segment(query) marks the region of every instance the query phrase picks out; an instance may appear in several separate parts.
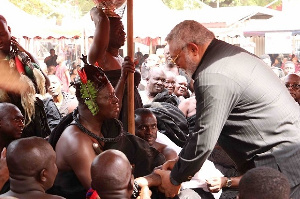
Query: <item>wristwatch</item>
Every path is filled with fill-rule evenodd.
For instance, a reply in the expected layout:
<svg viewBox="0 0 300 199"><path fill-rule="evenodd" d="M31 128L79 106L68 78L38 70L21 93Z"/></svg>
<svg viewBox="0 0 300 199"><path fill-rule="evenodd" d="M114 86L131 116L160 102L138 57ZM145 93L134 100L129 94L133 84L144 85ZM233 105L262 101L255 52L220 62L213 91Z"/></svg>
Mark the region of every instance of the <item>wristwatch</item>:
<svg viewBox="0 0 300 199"><path fill-rule="evenodd" d="M227 188L231 187L232 183L232 181L230 177L227 177L226 187L229 187Z"/></svg>

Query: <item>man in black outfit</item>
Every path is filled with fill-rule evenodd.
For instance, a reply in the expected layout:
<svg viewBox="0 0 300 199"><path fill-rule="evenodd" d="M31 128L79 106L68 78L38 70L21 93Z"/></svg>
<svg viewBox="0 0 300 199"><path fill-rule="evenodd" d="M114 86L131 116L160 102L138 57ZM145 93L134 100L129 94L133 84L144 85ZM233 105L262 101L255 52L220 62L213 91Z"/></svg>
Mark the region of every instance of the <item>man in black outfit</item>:
<svg viewBox="0 0 300 199"><path fill-rule="evenodd" d="M281 171L289 180L292 198L300 198L300 172L299 168L300 158L300 110L285 87L271 69L256 56L239 47L231 45L215 38L214 34L198 22L191 20L186 20L175 26L166 38L169 45L170 55L175 63L186 71L194 80L194 87L196 99L196 118L194 132L190 134L187 144L183 148L177 160L166 162L161 170L155 172L161 175L166 197L173 197L178 191L181 183L188 180L198 171L213 149L217 141L236 164L241 174L254 167L267 166Z"/></svg>

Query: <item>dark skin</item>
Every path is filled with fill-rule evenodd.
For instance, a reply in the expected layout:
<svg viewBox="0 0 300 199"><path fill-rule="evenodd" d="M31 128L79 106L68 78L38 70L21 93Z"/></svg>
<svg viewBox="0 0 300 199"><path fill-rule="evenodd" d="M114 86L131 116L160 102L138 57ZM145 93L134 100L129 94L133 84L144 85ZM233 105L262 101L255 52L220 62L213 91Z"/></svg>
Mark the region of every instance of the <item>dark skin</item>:
<svg viewBox="0 0 300 199"><path fill-rule="evenodd" d="M150 114L143 114L136 116L135 121L135 127L136 131L135 132L136 136L137 136L143 139L149 143L149 145L153 147L163 154L165 156L166 160L171 160L177 157L177 153L166 145L156 142L158 128L157 130L157 122L156 118L154 114L148 113Z"/></svg>
<svg viewBox="0 0 300 199"><path fill-rule="evenodd" d="M102 199L108 199L131 198L132 193L133 189L133 180L132 169L130 163L124 153L120 151L116 150L107 150L96 157L93 162L91 167L92 181L92 186L97 192ZM113 184L115 186L110 186ZM109 183L106 182L109 180Z"/></svg>
<svg viewBox="0 0 300 199"><path fill-rule="evenodd" d="M71 125L65 129L56 146L57 161L56 162L59 170L65 170L63 171L73 170L81 183L86 190L90 189L91 184L91 180L90 167L93 161L96 156L96 154L92 146L93 143L99 143L93 138L83 133L76 125ZM112 118L117 118L119 113L119 109L118 98L114 94L114 89L109 82L103 89L98 92L97 103L100 110L97 115L93 116L92 114L85 104L79 103L78 108L79 116L79 120L82 125L90 131L99 136L104 137L101 133L101 127L104 120ZM64 149L68 148L68 150Z"/></svg>
<svg viewBox="0 0 300 199"><path fill-rule="evenodd" d="M0 103L0 148L1 152L0 165L0 188L4 187L3 186L7 181L9 177L9 174L6 162L6 149L7 147L13 140L21 138L21 134L24 127L24 118L22 114L18 108L14 105L9 103ZM6 114L9 113L11 114Z"/></svg>
<svg viewBox="0 0 300 199"><path fill-rule="evenodd" d="M57 168L55 162L56 156L54 151L50 144L42 138L34 137L29 138L16 140L17 141L12 142L7 151L7 162L10 172L10 189L11 190L0 196L10 196L18 198L29 199L38 199L42 198L49 199L63 199L63 197L52 195L47 194L44 192L52 186L54 181L57 173ZM22 153L22 158L18 155ZM32 161L27 161L29 159Z"/></svg>
<svg viewBox="0 0 300 199"><path fill-rule="evenodd" d="M284 78L284 81L285 85L289 85L289 87L287 88L291 95L300 106L300 88L294 88L290 85L300 85L300 76L296 74L290 74L288 75Z"/></svg>
<svg viewBox="0 0 300 199"><path fill-rule="evenodd" d="M123 99L124 92L127 78L129 73L134 73L135 69L134 62L132 58L128 56L123 59L125 60L120 60L119 49L124 45L125 39L125 35L124 28L120 20L121 19L109 19L102 9L101 10L95 7L90 10L91 18L95 24L96 29L94 35L92 44L89 51L88 58L88 62L93 65L98 64L104 71L117 70L122 69L121 76L115 88L116 95L119 99ZM122 106L122 100L120 100L120 110Z"/></svg>
<svg viewBox="0 0 300 199"><path fill-rule="evenodd" d="M39 63L37 59L30 53L23 48L16 40L16 38L11 35L11 29L7 24L5 21L0 19L0 43L2 43L2 44L0 48L0 60L2 60L6 58L9 54L11 46L11 43L15 45L19 51L23 52L28 55L32 62ZM10 85L9 86L5 86L4 89L9 89L6 91L10 91L18 93L24 89L25 87L20 82L17 86L16 84L20 81L10 81ZM46 88L48 88L50 84L50 83L47 77L43 72L44 71L40 70L45 78L46 82ZM18 74L14 73L16 75L12 77L17 80L17 78ZM6 69L1 69L1 70L5 70ZM7 64L4 63L6 66Z"/></svg>

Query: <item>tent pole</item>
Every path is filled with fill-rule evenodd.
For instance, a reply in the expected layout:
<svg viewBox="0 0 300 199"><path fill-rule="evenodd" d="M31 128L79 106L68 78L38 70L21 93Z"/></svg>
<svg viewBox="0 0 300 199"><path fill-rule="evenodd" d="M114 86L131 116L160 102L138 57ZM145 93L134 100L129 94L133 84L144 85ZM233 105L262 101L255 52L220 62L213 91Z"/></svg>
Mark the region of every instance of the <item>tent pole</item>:
<svg viewBox="0 0 300 199"><path fill-rule="evenodd" d="M134 75L133 73L129 73L127 82L128 102L128 132L132 134L135 134L135 130L134 111ZM133 0L127 0L127 50L128 56L129 56L133 59L134 59L134 55L133 36Z"/></svg>

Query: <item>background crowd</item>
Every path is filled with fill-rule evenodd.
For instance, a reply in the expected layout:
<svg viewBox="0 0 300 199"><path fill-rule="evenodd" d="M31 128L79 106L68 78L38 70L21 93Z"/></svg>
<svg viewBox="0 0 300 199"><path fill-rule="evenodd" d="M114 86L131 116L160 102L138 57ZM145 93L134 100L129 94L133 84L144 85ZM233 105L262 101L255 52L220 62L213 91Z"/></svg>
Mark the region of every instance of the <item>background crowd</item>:
<svg viewBox="0 0 300 199"><path fill-rule="evenodd" d="M218 62L217 74L224 72L228 62L219 63L214 57L219 53L210 51L209 44L202 51L188 43L175 49L171 35L165 47L163 55L135 53L134 58L120 56L119 51L125 41L125 33L120 18L107 16L102 10L94 8L90 12L96 28L93 43L87 56L83 55L81 64L69 64L61 57L56 55L54 49L49 49L50 55L44 58L45 71L39 65L38 61L13 38L5 17L0 15L0 67L4 70L3 77L9 74L17 80L11 82L11 86L6 86L7 80L0 81L0 148L1 152L0 167L0 176L1 198L11 197L20 198L98 198L105 199L138 197L143 198L213 198L228 199L232 198L249 199L258 194L262 198L297 198L298 181L293 179L298 172L281 172L279 163L277 168L263 164L249 167L242 171L242 158L233 157L234 150L224 145L225 139L231 136L238 140L232 132L242 133L236 125L232 125L225 137L216 138L216 143L212 141L212 149L202 149L205 157L186 177L177 177L187 168L183 165L193 165L201 152L195 151L196 157L188 154L187 149L193 149L196 144L192 142L197 128L199 132L207 127L198 120L201 114L195 107L205 106L199 102L214 98L212 90L208 98L200 97L200 89L204 94L210 87L205 87L210 75L216 71L206 71L208 75L201 78L194 77L200 72L195 70L190 75L188 65L182 64L182 60L190 61L187 52L199 51L203 60L208 60L204 52L210 53L214 63L200 62L195 65L203 64L205 69ZM250 58L245 55L244 60L253 59L258 67L265 68L254 78L260 78L265 73L277 85L286 89L291 95L283 94L289 104L284 104L288 109L295 108L295 116L290 116L288 123L293 123L299 134L300 88L300 64L296 55L284 56L263 56ZM127 132L127 104L126 81L129 73L135 73L135 132ZM227 114L230 125L239 120L235 120L247 105L250 112L261 107L253 102L246 103L248 96L241 102L227 94L231 109ZM166 166L170 172L168 179L180 192L175 194L165 186L164 171ZM288 133L293 131L279 125L278 129L274 130L274 134ZM213 120L217 123L221 118L202 117L206 120ZM219 79L225 84L231 84L223 77ZM274 95L278 94L276 87L272 87ZM247 70L246 75L253 76L252 72ZM279 149L275 155L282 155ZM212 37L210 42L217 45ZM262 117L258 114L250 117ZM236 147L243 147L241 142ZM271 162L268 158L261 157L265 160ZM218 90L220 99L222 91ZM231 112L238 107L239 111ZM235 108L232 104L236 100ZM243 60L238 64L243 65Z"/></svg>

